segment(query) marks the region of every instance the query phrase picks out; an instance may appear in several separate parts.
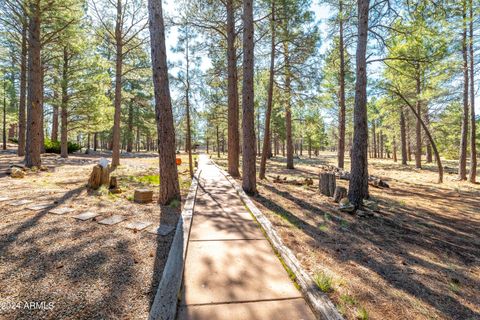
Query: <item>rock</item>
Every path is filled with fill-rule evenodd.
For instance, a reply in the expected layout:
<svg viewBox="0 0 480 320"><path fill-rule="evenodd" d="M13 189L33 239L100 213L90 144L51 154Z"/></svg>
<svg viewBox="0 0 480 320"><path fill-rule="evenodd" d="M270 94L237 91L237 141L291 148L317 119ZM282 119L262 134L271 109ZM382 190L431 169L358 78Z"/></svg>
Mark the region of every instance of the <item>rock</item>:
<svg viewBox="0 0 480 320"><path fill-rule="evenodd" d="M21 164L10 164L10 168L12 169L13 168L17 168L22 170L25 171L26 169L25 165Z"/></svg>
<svg viewBox="0 0 480 320"><path fill-rule="evenodd" d="M48 167L42 165L42 166L39 167L39 170L42 171L48 171L49 170Z"/></svg>
<svg viewBox="0 0 480 320"><path fill-rule="evenodd" d="M370 200L364 200L363 203L363 205L370 209L374 211L377 211L378 209L378 203L375 202Z"/></svg>
<svg viewBox="0 0 480 320"><path fill-rule="evenodd" d="M24 171L18 168L12 168L11 171L10 176L13 178L24 178L25 175Z"/></svg>
<svg viewBox="0 0 480 320"><path fill-rule="evenodd" d="M347 204L345 205L341 205L339 208L340 211L349 213L353 213L355 210L355 206L351 204Z"/></svg>
<svg viewBox="0 0 480 320"><path fill-rule="evenodd" d="M356 215L357 215L361 217L365 217L367 216L367 212L362 210L358 210L356 211Z"/></svg>
<svg viewBox="0 0 480 320"><path fill-rule="evenodd" d="M348 198L346 197L342 198L339 202L339 203L341 206L344 205L348 205L350 203Z"/></svg>

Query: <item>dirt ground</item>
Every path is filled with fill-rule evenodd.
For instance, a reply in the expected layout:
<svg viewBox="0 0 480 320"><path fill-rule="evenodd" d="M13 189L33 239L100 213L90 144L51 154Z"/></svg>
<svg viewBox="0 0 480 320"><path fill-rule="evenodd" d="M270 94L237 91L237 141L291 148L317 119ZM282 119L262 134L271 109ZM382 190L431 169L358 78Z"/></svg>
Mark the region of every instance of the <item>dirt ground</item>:
<svg viewBox="0 0 480 320"><path fill-rule="evenodd" d="M63 161L53 154L44 155L43 162L49 170L45 172L28 172L24 179L13 179L3 173L10 163L19 163L22 159L15 155L15 149L0 152L0 198L7 197L11 199L0 203L0 319L145 319L148 315L175 231L171 231L166 237L145 231L135 231L124 228L127 223L133 221L147 221L153 223L149 228L164 224L174 226L180 209L180 203L169 207L160 207L154 203L148 204L137 204L132 201L134 188L147 187L154 190L154 202L158 197L158 175L155 183L155 176L158 172L158 156L153 153L122 155L121 165L115 172L123 192L113 195L103 188L96 191L88 191L85 186L92 168L102 156L109 158L109 154L96 153L90 155L76 154ZM182 194L185 199L190 183L186 158L183 154L183 164L179 166ZM114 214L128 218L127 220L112 226L100 225L97 221ZM85 211L97 212L101 215L85 222L71 217ZM72 213L58 215L47 213L52 209L65 207L75 209ZM30 204L10 206L10 201L23 199L32 200ZM29 210L28 206L46 203L48 207L39 211Z"/></svg>
<svg viewBox="0 0 480 320"><path fill-rule="evenodd" d="M407 167L389 160L369 160L369 172L389 182L391 189L381 189L370 187L371 199L378 204L378 211L374 216L360 217L341 212L334 200L318 193L319 164L335 164L336 158L333 153L322 153L318 158L310 159L304 157L295 160L296 170L285 170L285 159L281 157L273 158L268 162L267 175L268 181L258 181L259 194L252 198L260 209L265 213L288 246L314 278L328 284L325 289L342 314L348 319L480 319L480 186L456 181L456 163L452 161L443 164L447 167L444 185L436 184L437 177L434 164L426 164L424 170L415 170L411 165ZM290 179L313 178L315 183L313 187L299 186L271 182L276 175ZM348 181L337 180L337 184L348 187ZM226 158L215 159L221 165L226 165ZM347 160L346 169L351 166Z"/></svg>

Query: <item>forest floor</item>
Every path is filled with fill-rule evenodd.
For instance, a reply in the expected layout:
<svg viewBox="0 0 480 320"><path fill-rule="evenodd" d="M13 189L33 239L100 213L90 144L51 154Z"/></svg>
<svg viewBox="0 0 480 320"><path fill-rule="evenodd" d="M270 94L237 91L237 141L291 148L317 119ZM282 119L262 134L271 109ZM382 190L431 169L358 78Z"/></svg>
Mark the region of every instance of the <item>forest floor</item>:
<svg viewBox="0 0 480 320"><path fill-rule="evenodd" d="M304 267L321 285L344 316L349 319L480 319L480 186L456 181L456 161L446 161L446 182L440 185L436 183L437 177L434 164L425 164L424 170L417 170L411 166L404 166L389 159L369 159L369 173L381 178L389 183L390 189L370 188L371 197L378 205L378 211L374 216L360 217L339 211L333 199L319 194L318 189L319 164L335 165L336 155L332 153L321 153L318 158L305 158L295 159L295 170L285 169L286 162L284 157L271 158L267 165L267 181L257 181L259 194L252 198L256 204L268 217L287 246L293 251ZM291 180L309 177L314 179L314 186L300 186L272 182L277 175ZM226 167L226 158L213 156L214 161ZM337 180L337 185L348 187L348 181ZM351 168L348 158L345 168Z"/></svg>
<svg viewBox="0 0 480 320"><path fill-rule="evenodd" d="M118 177L122 193L112 195L103 187L96 191L89 191L85 186L93 166L102 157L111 158L109 153L74 154L64 161L54 154L44 154L42 161L49 171L28 172L23 179L13 179L4 173L10 163L21 163L13 148L6 151L0 151L0 281L0 319L132 319L147 318L168 254L181 204L159 207L156 203L158 196L158 155L154 153L121 154L121 165L113 174ZM154 202L149 204L138 204L133 202L134 188L151 188L154 192ZM179 167L182 195L185 200L191 180L188 173L188 162L185 155L181 155L184 163ZM152 224L141 232L127 229L127 223L141 220ZM112 215L119 215L127 219L115 225L102 225L97 222ZM85 221L77 220L72 217L86 211L98 213L97 217ZM159 226L172 227L172 231L164 236L153 232ZM72 212L61 215L48 213L51 209L70 208ZM26 308L24 302L44 303L44 311L39 307ZM45 208L35 208L31 206L45 204ZM17 200L28 200L22 204Z"/></svg>

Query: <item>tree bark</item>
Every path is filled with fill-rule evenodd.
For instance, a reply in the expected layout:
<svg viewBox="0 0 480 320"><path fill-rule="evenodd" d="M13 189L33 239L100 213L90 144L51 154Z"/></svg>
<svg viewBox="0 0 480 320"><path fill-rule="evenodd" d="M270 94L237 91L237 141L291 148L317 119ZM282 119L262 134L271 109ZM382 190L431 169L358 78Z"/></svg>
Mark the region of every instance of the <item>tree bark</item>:
<svg viewBox="0 0 480 320"><path fill-rule="evenodd" d="M27 68L27 53L28 55L27 46L27 25L24 23L22 27L21 50L20 76L20 86L19 109L18 114L19 118L18 127L18 145L17 156L25 156L25 139L26 121L25 117L26 99Z"/></svg>
<svg viewBox="0 0 480 320"><path fill-rule="evenodd" d="M52 124L51 139L53 141L58 141L59 116L59 108L58 103L59 99L58 88L58 79L55 75L53 93L53 101L52 106L53 104Z"/></svg>
<svg viewBox="0 0 480 320"><path fill-rule="evenodd" d="M473 21L474 17L473 12L473 0L469 0L469 32L470 30L469 39L470 68L470 120L471 124L470 135L470 168L468 180L472 183L476 183L477 160L476 143L476 126L475 105L475 101L474 66L474 58L473 35Z"/></svg>
<svg viewBox="0 0 480 320"><path fill-rule="evenodd" d="M68 107L69 97L68 93L69 77L69 59L68 48L65 46L63 50L63 66L62 73L61 92L62 96L61 105L61 155L62 158L68 158L68 128L67 130L68 122Z"/></svg>
<svg viewBox="0 0 480 320"><path fill-rule="evenodd" d="M27 98L28 102L26 146L25 163L27 167L41 166L41 137L43 130L41 123L43 111L42 108L43 103L42 86L41 37L41 10L37 1L30 4L30 9L28 37L28 94Z"/></svg>
<svg viewBox="0 0 480 320"><path fill-rule="evenodd" d="M275 0L271 0L271 19L270 24L271 38L270 65L269 76L268 93L266 111L265 122L264 135L263 148L261 158L259 174L259 179L265 179L266 166L266 162L270 152L271 144L270 127L273 99L274 72L275 60Z"/></svg>
<svg viewBox="0 0 480 320"><path fill-rule="evenodd" d="M126 151L128 152L132 152L133 150L133 102L130 102L128 106L128 121L127 128L128 126L127 139L127 144Z"/></svg>
<svg viewBox="0 0 480 320"><path fill-rule="evenodd" d="M248 194L254 194L257 192L256 187L256 157L255 148L254 97L254 37L253 6L253 0L243 0L243 21L244 25L243 42L243 72L242 95L242 125L243 141L242 145L243 149L242 174L242 186L244 191Z"/></svg>
<svg viewBox="0 0 480 320"><path fill-rule="evenodd" d="M422 152L422 148L421 125L421 119L417 118L416 125L416 129L415 133L416 137L416 143L415 162L417 170L422 168L421 162ZM421 89L421 78L420 80L421 75L419 66L417 66L416 83L416 96L417 94L416 103L416 111L420 116L421 114L421 103L420 99Z"/></svg>
<svg viewBox="0 0 480 320"><path fill-rule="evenodd" d="M408 156L407 153L408 152L407 147L406 128L405 117L403 109L403 107L401 107L400 112L400 122L401 142L401 147L402 161L402 165L407 165Z"/></svg>
<svg viewBox="0 0 480 320"><path fill-rule="evenodd" d="M378 155L377 150L377 145L376 124L376 120L373 120L372 123L372 127L373 151L373 157L376 158L377 158Z"/></svg>
<svg viewBox="0 0 480 320"><path fill-rule="evenodd" d="M149 16L149 24L151 43L152 68L154 88L156 117L158 138L159 166L160 186L159 203L164 205L170 203L173 199L181 200L175 151L175 133L172 108L169 85L166 51L165 38L165 31L162 7L162 2L157 0L148 0Z"/></svg>
<svg viewBox="0 0 480 320"><path fill-rule="evenodd" d="M227 18L227 65L228 73L228 172L232 177L240 177L239 168L239 155L240 151L239 130L239 110L238 87L237 64L237 56L235 46L236 37L235 24L235 15L234 0L227 0L226 4Z"/></svg>
<svg viewBox="0 0 480 320"><path fill-rule="evenodd" d="M368 36L368 26L369 0L357 0L358 12L358 38L356 54L356 83L354 117L354 133L351 164L351 178L349 182L349 190L348 197L351 203L357 208L362 204L363 200L369 197L368 188L368 160L367 155L368 135L367 112L367 95L366 52Z"/></svg>
<svg viewBox="0 0 480 320"><path fill-rule="evenodd" d="M114 168L120 164L120 132L121 110L122 88L123 50L122 28L123 16L122 0L117 0L117 7L116 5L117 12L115 30L116 59L115 70L115 82L114 105L115 110L114 113L114 119L112 143L112 167Z"/></svg>
<svg viewBox="0 0 480 320"><path fill-rule="evenodd" d="M340 59L339 82L339 127L338 150L338 167L344 169L345 138L346 117L345 96L345 61L344 46L343 23L343 1L341 0L339 2L339 53Z"/></svg>
<svg viewBox="0 0 480 320"><path fill-rule="evenodd" d="M189 97L190 93L189 62L189 39L187 34L186 41L186 97L186 146L188 154L189 160L189 169L190 177L193 178L194 174L193 170L192 153L191 138L190 105L190 101Z"/></svg>
<svg viewBox="0 0 480 320"><path fill-rule="evenodd" d="M285 110L286 134L286 141L287 163L287 169L294 169L294 164L293 157L294 151L292 135L292 125L291 102L291 79L290 72L289 57L288 42L284 42L285 58L285 89L286 93Z"/></svg>

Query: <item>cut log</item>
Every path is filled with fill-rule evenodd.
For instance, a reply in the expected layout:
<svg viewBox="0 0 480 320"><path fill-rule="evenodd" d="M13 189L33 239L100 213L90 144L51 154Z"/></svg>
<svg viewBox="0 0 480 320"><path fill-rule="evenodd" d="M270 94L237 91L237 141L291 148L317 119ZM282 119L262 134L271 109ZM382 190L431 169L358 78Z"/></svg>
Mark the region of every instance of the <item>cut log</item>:
<svg viewBox="0 0 480 320"><path fill-rule="evenodd" d="M336 184L336 177L334 173L322 172L319 176L319 189L321 194L325 195L330 197L334 195Z"/></svg>
<svg viewBox="0 0 480 320"><path fill-rule="evenodd" d="M117 177L113 176L114 177L110 177L109 189L116 189L118 188L118 184Z"/></svg>
<svg viewBox="0 0 480 320"><path fill-rule="evenodd" d="M99 188L101 186L102 174L102 170L103 168L99 165L95 165L92 170L88 183L88 188L95 190Z"/></svg>
<svg viewBox="0 0 480 320"><path fill-rule="evenodd" d="M100 165L95 165L92 170L87 186L89 188L95 190L99 188L103 185L109 186L110 181L109 177L110 173L110 168L109 166L105 167L105 168Z"/></svg>
<svg viewBox="0 0 480 320"><path fill-rule="evenodd" d="M152 202L153 198L153 192L152 190L144 189L136 189L134 193L134 201L138 203L147 203Z"/></svg>
<svg viewBox="0 0 480 320"><path fill-rule="evenodd" d="M347 189L344 187L338 186L335 188L334 197L333 195L335 203L339 203L341 199L345 198L347 195Z"/></svg>

